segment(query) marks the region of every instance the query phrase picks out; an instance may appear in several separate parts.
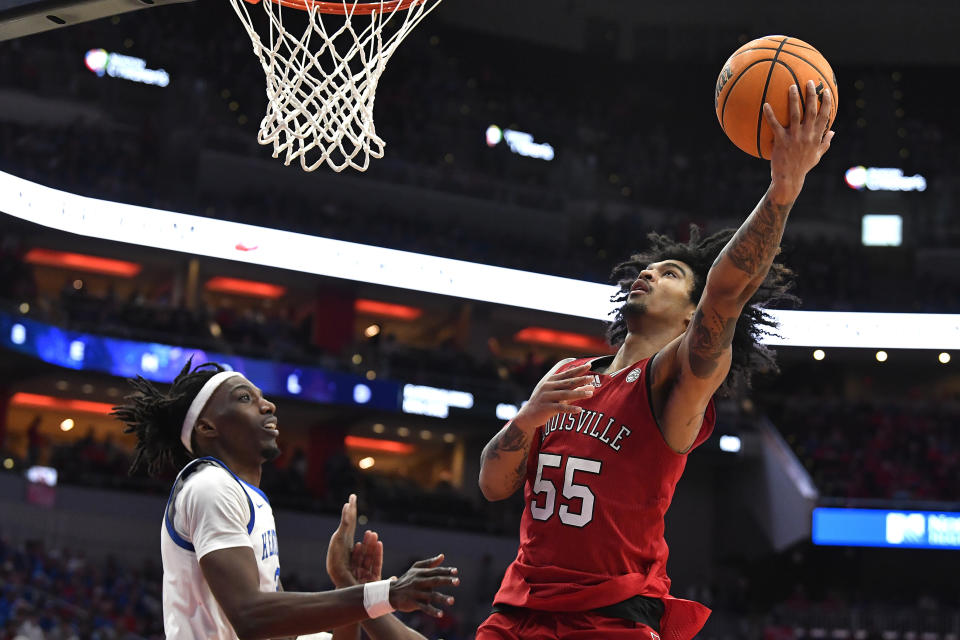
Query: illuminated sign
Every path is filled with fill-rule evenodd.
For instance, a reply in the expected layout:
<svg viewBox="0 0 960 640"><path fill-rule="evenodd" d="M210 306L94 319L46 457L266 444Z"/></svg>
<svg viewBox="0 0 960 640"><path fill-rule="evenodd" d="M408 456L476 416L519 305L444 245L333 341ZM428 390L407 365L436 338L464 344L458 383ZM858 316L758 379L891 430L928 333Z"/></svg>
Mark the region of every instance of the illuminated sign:
<svg viewBox="0 0 960 640"><path fill-rule="evenodd" d="M228 369L242 372L257 383L270 396L293 397L325 404L358 405L399 412L400 385L396 382L380 380L369 381L358 376L312 367L302 367L289 364L161 344L135 341L69 331L25 318L19 318L0 312L0 347L35 357L45 362L67 368L100 372L128 378L139 375L154 381L169 382L177 375L190 356L198 363L213 361L224 364ZM30 398L21 398L28 405Z"/></svg>
<svg viewBox="0 0 960 640"><path fill-rule="evenodd" d="M507 403L499 403L496 407L496 417L501 420L512 420L518 413L519 409L516 405Z"/></svg>
<svg viewBox="0 0 960 640"><path fill-rule="evenodd" d="M487 129L485 134L486 142L489 147L496 147L501 141L505 141L509 149L514 153L522 156L551 161L555 156L554 148L546 143L534 143L533 134L509 129L501 129L496 125L490 125Z"/></svg>
<svg viewBox="0 0 960 640"><path fill-rule="evenodd" d="M420 385L405 384L403 388L402 405L402 410L407 413L443 418L448 417L450 408L472 409L474 402L473 394L467 392L437 388Z"/></svg>
<svg viewBox="0 0 960 640"><path fill-rule="evenodd" d="M900 246L902 242L902 216L893 214L889 215L867 214L862 217L862 245L867 246Z"/></svg>
<svg viewBox="0 0 960 640"><path fill-rule="evenodd" d="M57 485L58 475L57 469L45 466L31 466L26 471L26 477L29 483L40 484L50 487L54 487Z"/></svg>
<svg viewBox="0 0 960 640"><path fill-rule="evenodd" d="M554 313L599 320L609 320L613 305L609 298L619 290L615 286L373 246L84 197L45 187L0 171L0 212L41 225L83 236L306 273ZM883 313L767 310L771 318L780 323L779 336L763 335L761 342L776 346L960 350L960 314ZM256 251L237 250L238 238L249 237L255 231L259 243ZM22 332L8 325L3 334L21 339ZM77 360L83 360L83 343L77 346Z"/></svg>
<svg viewBox="0 0 960 640"><path fill-rule="evenodd" d="M895 510L828 508L818 508L813 511L812 530L812 541L818 545L908 548L960 549L960 512L903 511Z"/></svg>
<svg viewBox="0 0 960 640"><path fill-rule="evenodd" d="M733 453L740 452L742 444L741 440L738 436L728 435L722 435L719 440L719 446L722 451Z"/></svg>
<svg viewBox="0 0 960 640"><path fill-rule="evenodd" d="M922 175L905 176L901 169L889 168L879 168L856 166L846 170L845 180L849 187L858 190L867 189L871 191L925 191L927 187L927 180Z"/></svg>
<svg viewBox="0 0 960 640"><path fill-rule="evenodd" d="M169 85L169 75L164 69L148 69L143 59L107 51L103 49L91 49L85 55L85 63L88 69L101 77L105 75L140 83L165 87Z"/></svg>

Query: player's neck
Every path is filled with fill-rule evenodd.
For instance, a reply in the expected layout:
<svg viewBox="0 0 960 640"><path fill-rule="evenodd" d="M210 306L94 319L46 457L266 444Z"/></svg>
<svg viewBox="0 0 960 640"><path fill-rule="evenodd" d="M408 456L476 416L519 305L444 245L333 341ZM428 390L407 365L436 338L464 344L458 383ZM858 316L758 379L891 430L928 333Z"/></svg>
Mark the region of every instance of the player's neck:
<svg viewBox="0 0 960 640"><path fill-rule="evenodd" d="M209 454L222 462L238 477L247 483L256 487L260 486L262 466L260 462L252 463L243 461L225 451L217 451Z"/></svg>
<svg viewBox="0 0 960 640"><path fill-rule="evenodd" d="M676 330L672 329L659 331L642 331L634 332L628 331L627 336L617 352L606 373L615 372L643 359L651 357L676 338Z"/></svg>

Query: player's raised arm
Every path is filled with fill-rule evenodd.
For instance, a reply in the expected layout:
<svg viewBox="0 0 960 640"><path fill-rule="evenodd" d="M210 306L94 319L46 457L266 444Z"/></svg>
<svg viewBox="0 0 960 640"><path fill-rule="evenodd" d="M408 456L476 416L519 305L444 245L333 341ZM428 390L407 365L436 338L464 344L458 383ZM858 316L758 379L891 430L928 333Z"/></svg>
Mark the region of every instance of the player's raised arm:
<svg viewBox="0 0 960 640"><path fill-rule="evenodd" d="M590 368L589 364L577 366L560 373L555 372L570 360L566 360L558 363L544 376L535 388L528 401L519 411L485 446L482 453L479 480L480 489L487 500L494 501L506 499L523 485L527 460L536 430L557 413L580 413L580 407L568 404L573 401L589 397L593 394L590 376L586 376Z"/></svg>
<svg viewBox="0 0 960 640"><path fill-rule="evenodd" d="M761 201L719 255L709 272L703 294L693 318L679 342L669 346L656 365L669 375L670 388L659 416L661 427L668 444L677 452L685 452L695 443L706 406L729 372L731 361L731 346L737 322L744 307L763 282L780 248L780 243L789 213L802 188L806 176L829 148L833 133L827 129L834 100L828 89L824 89L821 107L811 81L806 87L806 110L803 114L798 88L792 84L789 97L790 123L786 129L777 121L769 105L764 105L764 116L774 132L775 139L771 162L771 184Z"/></svg>
<svg viewBox="0 0 960 640"><path fill-rule="evenodd" d="M257 564L251 547L235 547L213 551L200 558L199 564L210 589L240 640L255 640L308 634L360 622L395 609L405 611L421 610L431 615L438 615L439 607L448 603L448 597L436 590L458 584L455 569L437 566L437 558L420 561L398 579L388 583L382 581L382 589L370 589L368 584L318 593L268 592L260 590Z"/></svg>

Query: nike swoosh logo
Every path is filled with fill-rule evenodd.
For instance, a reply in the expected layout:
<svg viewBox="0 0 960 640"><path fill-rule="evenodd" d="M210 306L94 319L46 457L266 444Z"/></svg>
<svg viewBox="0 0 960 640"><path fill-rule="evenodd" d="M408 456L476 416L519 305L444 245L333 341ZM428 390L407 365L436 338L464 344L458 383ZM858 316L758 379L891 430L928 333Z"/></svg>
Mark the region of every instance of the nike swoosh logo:
<svg viewBox="0 0 960 640"><path fill-rule="evenodd" d="M247 252L248 251L253 251L257 249L259 245L247 245L243 243L238 243L234 246L236 250Z"/></svg>

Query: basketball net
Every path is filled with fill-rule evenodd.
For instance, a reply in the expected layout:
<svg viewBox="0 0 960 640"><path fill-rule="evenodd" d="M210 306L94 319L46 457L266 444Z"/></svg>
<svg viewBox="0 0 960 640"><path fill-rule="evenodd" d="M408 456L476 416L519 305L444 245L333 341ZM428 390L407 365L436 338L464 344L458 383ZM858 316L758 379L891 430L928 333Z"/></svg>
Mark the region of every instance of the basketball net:
<svg viewBox="0 0 960 640"><path fill-rule="evenodd" d="M385 143L376 133L373 115L376 88L388 61L402 41L442 0L359 2L355 0L324 2L309 0L230 0L247 31L266 77L267 108L258 133L260 145L273 145L273 158L283 157L285 166L299 160L304 171L313 171L324 163L338 173L349 166L361 172L368 168L370 158L383 158ZM305 14L307 24L302 33L287 31L283 21L284 4L288 13ZM263 38L257 33L250 10L258 4L263 9L267 21ZM324 26L324 18L335 25ZM388 26L391 32L387 37L384 31Z"/></svg>

